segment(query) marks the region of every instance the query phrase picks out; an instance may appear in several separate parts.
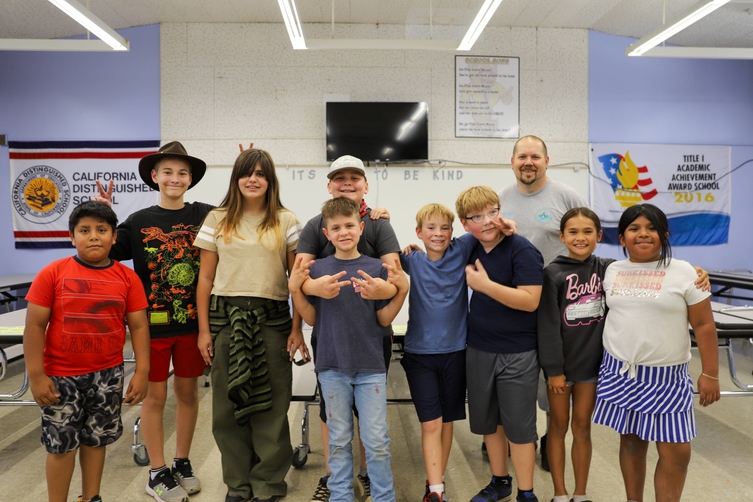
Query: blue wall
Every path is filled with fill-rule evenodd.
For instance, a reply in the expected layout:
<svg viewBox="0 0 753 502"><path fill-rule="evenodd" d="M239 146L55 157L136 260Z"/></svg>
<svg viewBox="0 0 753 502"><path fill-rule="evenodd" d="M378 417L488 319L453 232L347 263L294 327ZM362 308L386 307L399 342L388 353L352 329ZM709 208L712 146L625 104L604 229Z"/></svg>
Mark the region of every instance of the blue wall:
<svg viewBox="0 0 753 502"><path fill-rule="evenodd" d="M88 53L0 51L0 134L5 134L10 141L77 140L160 140L160 37L159 24L117 31L132 44L129 52ZM36 272L52 260L73 254L73 250L15 250L12 238L12 223L9 199L10 185L8 147L0 147L0 209L0 257L0 275Z"/></svg>
<svg viewBox="0 0 753 502"><path fill-rule="evenodd" d="M753 61L628 58L624 49L635 40L590 31L589 38L589 141L596 143L611 142L665 144L696 144L732 146L732 169L753 157ZM674 255L710 270L729 269L753 269L753 260L750 252L753 248L753 234L750 220L753 215L753 162L732 173L732 207L729 243L715 246L691 246L674 248ZM623 257L616 246L600 246L598 254L602 256Z"/></svg>

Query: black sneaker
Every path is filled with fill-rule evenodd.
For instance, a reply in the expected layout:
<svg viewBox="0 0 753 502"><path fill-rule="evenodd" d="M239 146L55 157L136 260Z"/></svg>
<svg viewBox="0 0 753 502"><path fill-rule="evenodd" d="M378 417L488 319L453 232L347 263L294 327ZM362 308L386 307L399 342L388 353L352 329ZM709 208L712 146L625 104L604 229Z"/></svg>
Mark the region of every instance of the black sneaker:
<svg viewBox="0 0 753 502"><path fill-rule="evenodd" d="M471 500L471 502L500 502L509 500L512 495L512 487L510 481L506 479L498 483L495 483L493 478L492 481L476 495Z"/></svg>
<svg viewBox="0 0 753 502"><path fill-rule="evenodd" d="M175 465L172 470L172 474L176 481L186 492L189 495L197 493L201 490L201 483L200 481L193 471L191 465L190 460L186 459L180 459L175 462Z"/></svg>
<svg viewBox="0 0 753 502"><path fill-rule="evenodd" d="M361 488L362 497L360 502L372 502L370 491L370 479L368 474L363 476L359 474L356 479L359 484L360 482Z"/></svg>
<svg viewBox="0 0 753 502"><path fill-rule="evenodd" d="M311 502L328 502L330 498L330 491L327 486L329 475L325 475L324 477L320 478L319 482L311 499Z"/></svg>
<svg viewBox="0 0 753 502"><path fill-rule="evenodd" d="M550 468L546 448L547 436L546 434L541 437L541 446L540 450L541 458L541 466L544 471L550 472Z"/></svg>
<svg viewBox="0 0 753 502"><path fill-rule="evenodd" d="M539 502L538 499L534 493L530 492L526 492L522 495L524 496L519 496L516 498L516 502Z"/></svg>
<svg viewBox="0 0 753 502"><path fill-rule="evenodd" d="M431 492L426 496L424 498L424 502L441 502L441 496L435 492Z"/></svg>
<svg viewBox="0 0 753 502"><path fill-rule="evenodd" d="M150 476L145 488L146 493L153 497L158 502L188 502L188 494L177 482L174 478L170 469L164 468L153 480Z"/></svg>

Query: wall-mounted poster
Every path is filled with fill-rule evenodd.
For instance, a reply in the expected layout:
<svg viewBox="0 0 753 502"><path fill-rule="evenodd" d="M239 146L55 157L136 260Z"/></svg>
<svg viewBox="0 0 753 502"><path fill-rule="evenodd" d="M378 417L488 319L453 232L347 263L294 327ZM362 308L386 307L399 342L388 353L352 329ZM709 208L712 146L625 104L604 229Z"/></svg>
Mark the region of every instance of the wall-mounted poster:
<svg viewBox="0 0 753 502"><path fill-rule="evenodd" d="M519 138L519 57L456 56L456 104L455 137L492 138Z"/></svg>

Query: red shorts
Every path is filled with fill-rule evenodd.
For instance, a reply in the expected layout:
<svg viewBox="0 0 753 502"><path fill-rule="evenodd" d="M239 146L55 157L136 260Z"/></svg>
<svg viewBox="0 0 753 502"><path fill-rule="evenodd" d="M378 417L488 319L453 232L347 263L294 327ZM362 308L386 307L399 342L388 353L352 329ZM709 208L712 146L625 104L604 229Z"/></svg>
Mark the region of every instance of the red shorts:
<svg viewBox="0 0 753 502"><path fill-rule="evenodd" d="M170 337L151 339L149 382L161 382L168 379L171 359L172 359L174 374L182 378L193 378L201 376L204 372L206 365L198 348L198 334L189 334Z"/></svg>

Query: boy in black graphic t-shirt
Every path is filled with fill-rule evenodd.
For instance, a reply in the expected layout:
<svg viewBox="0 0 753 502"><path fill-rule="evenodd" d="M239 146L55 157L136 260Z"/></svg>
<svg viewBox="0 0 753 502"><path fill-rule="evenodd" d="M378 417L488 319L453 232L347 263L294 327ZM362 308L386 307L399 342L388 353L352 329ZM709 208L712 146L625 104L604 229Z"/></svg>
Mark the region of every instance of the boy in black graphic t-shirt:
<svg viewBox="0 0 753 502"><path fill-rule="evenodd" d="M206 366L197 347L198 323L195 295L199 266L199 251L191 245L202 222L213 206L201 202L184 203L184 193L202 179L207 169L204 161L188 155L182 144L176 141L162 146L158 153L146 156L139 162L139 173L145 184L160 192L159 204L135 212L118 226L118 239L109 256L120 261L132 259L134 268L142 282L149 302L147 313L151 338L151 367L149 375L149 392L142 405L141 427L152 467L145 491L159 502L188 501L188 495L198 492L202 487L188 459L198 413L198 377L202 375ZM164 432L163 417L171 359L174 371L174 391L177 403L176 420L176 454L171 469L166 465L164 453ZM110 202L111 188L106 191L100 186L100 200Z"/></svg>

